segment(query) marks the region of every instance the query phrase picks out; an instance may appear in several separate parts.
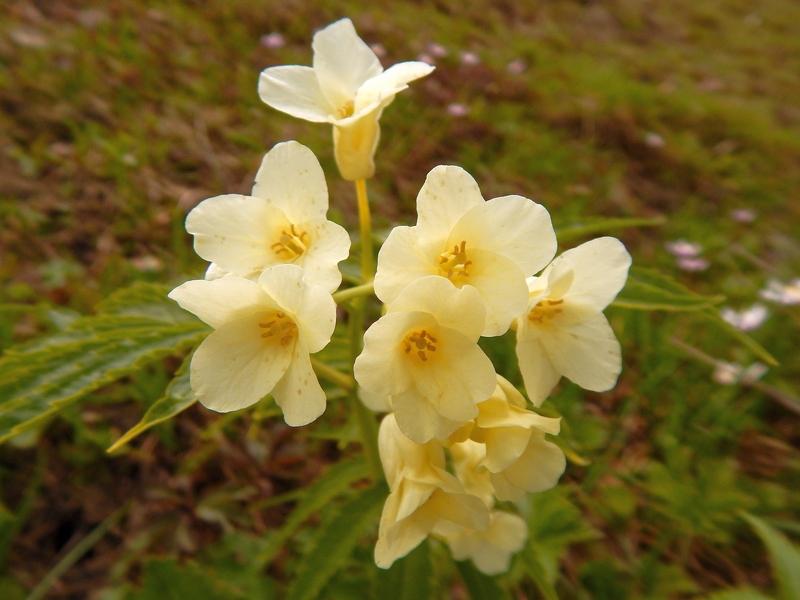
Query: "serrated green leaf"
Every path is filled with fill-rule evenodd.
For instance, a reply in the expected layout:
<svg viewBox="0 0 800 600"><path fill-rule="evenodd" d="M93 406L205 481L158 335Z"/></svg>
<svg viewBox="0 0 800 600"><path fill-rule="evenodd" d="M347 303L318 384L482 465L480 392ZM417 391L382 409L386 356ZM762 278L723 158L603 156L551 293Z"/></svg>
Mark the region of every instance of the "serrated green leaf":
<svg viewBox="0 0 800 600"><path fill-rule="evenodd" d="M485 599L500 600L510 600L511 596L509 592L498 584L494 579L478 570L471 561L455 561L463 582L472 600L481 600Z"/></svg>
<svg viewBox="0 0 800 600"><path fill-rule="evenodd" d="M778 585L779 597L783 600L797 600L800 596L800 551L781 533L758 517L747 513L741 513L742 517L750 524L767 548L775 577Z"/></svg>
<svg viewBox="0 0 800 600"><path fill-rule="evenodd" d="M326 517L310 546L310 550L303 559L286 596L286 600L311 600L317 597L332 576L346 565L359 537L377 525L384 501L388 495L388 490L385 485L381 484L359 491L357 495L344 504L333 509Z"/></svg>
<svg viewBox="0 0 800 600"><path fill-rule="evenodd" d="M632 267L629 272L628 278L625 286L612 304L617 307L640 310L659 310L676 311L699 310L706 309L725 300L725 296L703 296L691 291L667 275L651 269Z"/></svg>
<svg viewBox="0 0 800 600"><path fill-rule="evenodd" d="M196 345L208 332L208 327L166 297L167 287L141 283L116 293L101 305L101 314L76 319L63 330L30 344L9 349L0 360L0 442L29 429L42 419L104 385L138 370L147 364Z"/></svg>
<svg viewBox="0 0 800 600"><path fill-rule="evenodd" d="M310 516L329 504L336 498L344 493L355 482L365 478L369 475L367 464L362 455L336 464L329 468L326 473L316 480L303 491L300 501L282 527L262 552L255 560L260 564L265 565L273 558L275 554L295 532L300 525L307 520Z"/></svg>
<svg viewBox="0 0 800 600"><path fill-rule="evenodd" d="M434 574L429 543L426 539L407 555L397 561L387 570L378 568L376 580L374 597L379 600L427 600L431 598L434 592L432 583Z"/></svg>
<svg viewBox="0 0 800 600"><path fill-rule="evenodd" d="M185 360L175 377L168 386L164 396L151 405L138 424L133 427L117 440L107 451L111 453L148 429L175 416L195 403L197 399L190 385L189 368L191 360L191 354Z"/></svg>
<svg viewBox="0 0 800 600"><path fill-rule="evenodd" d="M596 219L588 220L582 223L578 223L563 227L556 227L556 234L560 245L568 241L599 233L606 232L614 230L635 227L642 227L659 226L666 223L666 219L662 217L656 218L628 218Z"/></svg>

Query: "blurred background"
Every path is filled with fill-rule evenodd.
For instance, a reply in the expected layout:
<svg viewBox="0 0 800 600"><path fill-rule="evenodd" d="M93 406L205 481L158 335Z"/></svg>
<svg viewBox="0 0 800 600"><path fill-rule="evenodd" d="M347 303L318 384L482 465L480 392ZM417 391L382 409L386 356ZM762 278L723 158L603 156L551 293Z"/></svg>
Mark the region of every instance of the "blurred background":
<svg viewBox="0 0 800 600"><path fill-rule="evenodd" d="M297 120L264 106L257 94L258 73L270 65L311 63L310 40L315 30L347 15L386 66L410 59L436 64L435 73L410 85L384 113L376 176L369 184L377 229L415 222L415 197L429 170L439 164L459 164L476 178L486 198L518 193L544 204L561 230L604 217L663 218L661 226L615 230L639 266L659 269L699 294L726 296L719 308L731 325L750 334L781 362L768 369L752 351L691 313L607 311L623 347L624 371L613 392L590 394L564 380L548 411L564 416L561 441L571 460L561 484L523 507L544 573L563 598L693 598L748 587L781 598L783 577L742 513L755 513L791 540L800 538L800 352L800 4L792 0L433 1L407 2L229 0L161 1L3 0L0 16L0 348L32 340L75 314L89 314L107 294L136 280L171 284L202 276L206 264L194 254L182 220L199 201L222 193L248 193L263 154L276 143L294 138L317 153L329 182L332 218L352 230L358 225L354 189L336 172L329 127ZM353 451L352 434L323 423L293 431L267 406L221 416L196 405L111 454L105 452L159 397L184 357L176 355L101 389L44 423L40 431L0 445L0 598L25 598L45 578L52 599L197 598L279 598L309 540L300 532L267 561L256 560L291 512L294 492L315 479L333 461ZM349 566L331 580L321 598L369 598L371 541L366 539ZM519 381L508 339L486 344L499 369ZM540 594L516 561L507 577L524 598ZM438 581L437 597L467 598L456 576Z"/></svg>

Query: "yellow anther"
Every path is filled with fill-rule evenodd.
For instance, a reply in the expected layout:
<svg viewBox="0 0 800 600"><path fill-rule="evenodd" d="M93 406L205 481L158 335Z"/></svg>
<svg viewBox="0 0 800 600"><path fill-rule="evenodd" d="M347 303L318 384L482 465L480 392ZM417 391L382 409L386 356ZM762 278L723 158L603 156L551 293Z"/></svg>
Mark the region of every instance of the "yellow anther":
<svg viewBox="0 0 800 600"><path fill-rule="evenodd" d="M349 117L354 114L354 100L349 100L337 110L337 117L341 119Z"/></svg>
<svg viewBox="0 0 800 600"><path fill-rule="evenodd" d="M558 314L563 312L563 308L557 307L565 302L563 299L556 300L544 299L537 303L535 307L531 311L528 316L529 321L540 324L544 324L545 319L551 319Z"/></svg>
<svg viewBox="0 0 800 600"><path fill-rule="evenodd" d="M271 245L272 250L278 255L289 260L291 260L303 254L307 249L307 233L303 231L298 231L293 223L291 224L288 232L285 228L280 234L279 241Z"/></svg>
<svg viewBox="0 0 800 600"><path fill-rule="evenodd" d="M462 240L460 245L454 245L452 250L445 252L440 255L439 268L443 275L452 280L454 277L459 278L465 278L469 276L468 266L473 263L468 259L466 249L466 241Z"/></svg>
<svg viewBox="0 0 800 600"><path fill-rule="evenodd" d="M427 352L436 352L436 347L437 339L431 335L426 330L422 330L408 333L403 340L404 352L409 355L414 348L418 357L425 363L428 359Z"/></svg>
<svg viewBox="0 0 800 600"><path fill-rule="evenodd" d="M266 339L280 336L280 344L285 346L290 343L296 338L297 332L297 325L284 313L279 311L269 316L268 320L258 323L259 328L267 330L260 334L259 336Z"/></svg>

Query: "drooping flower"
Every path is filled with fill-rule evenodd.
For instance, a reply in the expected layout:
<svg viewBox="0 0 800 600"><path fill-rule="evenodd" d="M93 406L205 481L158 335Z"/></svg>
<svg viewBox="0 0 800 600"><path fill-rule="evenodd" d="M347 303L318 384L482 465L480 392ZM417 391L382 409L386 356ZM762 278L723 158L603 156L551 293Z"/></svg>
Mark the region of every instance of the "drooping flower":
<svg viewBox="0 0 800 600"><path fill-rule="evenodd" d="M352 181L372 177L375 169L373 157L380 136L379 119L383 110L391 103L395 95L407 88L408 83L430 73L434 68L422 62L412 61L397 64L384 71L379 59L366 43L359 38L351 21L345 18L335 22L315 34L313 38L313 67L293 65L270 67L261 72L258 89L261 99L271 107L299 118L314 122L328 122L334 126L334 144L336 161L343 178Z"/></svg>
<svg viewBox="0 0 800 600"><path fill-rule="evenodd" d="M528 536L528 529L524 519L517 515L497 510L491 510L489 526L481 531L464 527L459 528L446 535L442 536L450 548L455 560L462 560L471 559L478 569L488 575L494 575L508 571L512 555L523 549Z"/></svg>
<svg viewBox="0 0 800 600"><path fill-rule="evenodd" d="M771 279L768 283L766 288L760 291L759 294L762 299L775 302L784 305L795 305L800 304L800 278L795 278L788 283L784 284L776 279Z"/></svg>
<svg viewBox="0 0 800 600"><path fill-rule="evenodd" d="M199 346L191 361L190 378L192 389L202 404L217 412L227 412L253 405L270 392L283 411L286 424L300 426L312 422L325 411L326 397L312 368L309 353L318 352L328 344L334 329L336 308L330 293L321 287L308 285L303 279L303 269L294 265L280 265L263 271L257 282L232 275L211 281L201 280L188 281L170 292L169 297L215 329Z"/></svg>
<svg viewBox="0 0 800 600"><path fill-rule="evenodd" d="M451 452L455 462L456 475L470 493L486 498L489 490L500 500L518 501L526 492L535 493L552 488L563 473L566 466L565 456L559 447L545 439L545 434L555 435L559 433L561 419L544 417L526 409L525 399L509 382L498 376L498 385L492 397L478 405L479 415L452 435L446 443L461 441L452 445Z"/></svg>
<svg viewBox="0 0 800 600"><path fill-rule="evenodd" d="M521 550L527 538L528 531L524 520L518 516L493 509L495 502L495 493L491 480L491 474L483 465L486 458L486 445L470 440L452 446L451 451L454 461L454 470L457 478L462 484L466 492L480 498L490 510L490 522L488 527L481 531L466 527L452 528L440 535L449 546L456 560L471 559L481 571L487 574L496 574L507 570L512 554Z"/></svg>
<svg viewBox="0 0 800 600"><path fill-rule="evenodd" d="M724 307L720 310L720 314L723 319L738 329L745 332L752 331L760 327L766 321L769 316L769 311L766 306L760 303L755 303L749 308L738 311L729 307Z"/></svg>
<svg viewBox="0 0 800 600"><path fill-rule="evenodd" d="M437 166L429 173L417 198L418 221L415 227L397 227L390 233L378 256L378 266L374 283L376 295L384 302L391 305L407 285L423 276L436 275L458 288L473 287L479 292L486 305L487 318L481 334L485 336L501 335L524 309L528 298L525 277L544 268L555 254L556 238L547 209L525 197L513 195L485 201L475 181L466 171L456 166Z"/></svg>
<svg viewBox="0 0 800 600"><path fill-rule="evenodd" d="M391 492L384 506L379 529L379 537L375 550L376 564L382 568L389 568L394 561L404 556L432 533L444 535L458 531L461 527L476 530L483 530L489 526L489 512L483 501L477 497L466 493L457 479L445 470L445 459L442 445L434 441L423 444L417 444L407 438L400 430L392 413L384 418L379 431L379 446L380 456Z"/></svg>
<svg viewBox="0 0 800 600"><path fill-rule="evenodd" d="M364 335L364 348L354 365L355 378L364 389L373 394L391 397L391 403L401 430L416 443L425 443L433 438L444 439L462 424L478 415L477 404L490 396L495 386L495 373L492 363L477 344L485 319L485 309L478 292L470 285L458 290L442 277L426 277L413 282L393 302L386 315L373 324Z"/></svg>
<svg viewBox="0 0 800 600"><path fill-rule="evenodd" d="M265 155L257 175L251 196L231 194L214 197L203 201L188 214L186 221L187 231L193 235L195 250L201 257L212 262L206 279L213 279L226 274L256 279L264 269L281 264L294 264L303 267L307 283L321 286L329 292L334 292L342 281L338 263L349 255L350 240L347 230L327 219L328 193L324 174L317 159L309 149L294 141L277 144Z"/></svg>
<svg viewBox="0 0 800 600"><path fill-rule="evenodd" d="M621 370L621 355L619 342L602 312L624 286L632 259L621 242L614 238L604 237L590 241L563 253L538 277L528 278L529 294L528 306L517 320L517 342L516 349L525 386L531 401L537 406L541 405L562 375L584 388L593 391L606 391L614 386Z"/></svg>

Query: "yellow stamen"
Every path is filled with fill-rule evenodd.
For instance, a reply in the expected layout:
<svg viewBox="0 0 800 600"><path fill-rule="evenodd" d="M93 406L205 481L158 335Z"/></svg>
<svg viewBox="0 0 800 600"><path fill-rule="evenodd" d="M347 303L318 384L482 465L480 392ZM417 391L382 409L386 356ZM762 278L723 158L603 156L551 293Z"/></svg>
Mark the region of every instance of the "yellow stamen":
<svg viewBox="0 0 800 600"><path fill-rule="evenodd" d="M423 329L423 330L408 333L403 340L403 346L406 354L410 354L412 349L415 349L417 355L421 361L428 362L427 352L435 352L437 349L434 344L438 343L436 338Z"/></svg>
<svg viewBox="0 0 800 600"><path fill-rule="evenodd" d="M556 300L544 299L539 301L536 305L530 312L527 319L533 323L544 324L546 320L550 320L563 311L564 310L558 306L564 303L563 299Z"/></svg>
<svg viewBox="0 0 800 600"><path fill-rule="evenodd" d="M297 326L293 320L288 317L285 313L278 311L268 316L266 320L258 323L259 328L267 330L260 334L259 336L266 339L273 338L279 339L279 342L283 347L294 341L297 335Z"/></svg>
<svg viewBox="0 0 800 600"><path fill-rule="evenodd" d="M293 223L291 224L288 232L284 228L278 242L272 244L271 248L277 255L287 260L292 260L301 255L308 249L307 233L304 231L298 231Z"/></svg>
<svg viewBox="0 0 800 600"><path fill-rule="evenodd" d="M468 259L466 249L466 241L462 240L460 245L454 245L452 250L445 252L440 255L439 267L441 274L451 280L455 285L460 286L465 284L469 275L469 266L473 263Z"/></svg>

